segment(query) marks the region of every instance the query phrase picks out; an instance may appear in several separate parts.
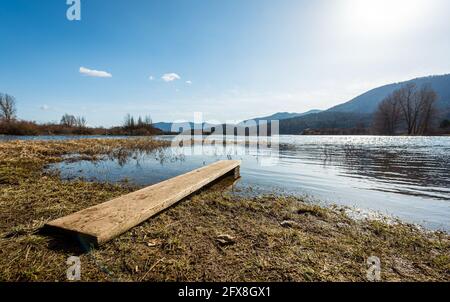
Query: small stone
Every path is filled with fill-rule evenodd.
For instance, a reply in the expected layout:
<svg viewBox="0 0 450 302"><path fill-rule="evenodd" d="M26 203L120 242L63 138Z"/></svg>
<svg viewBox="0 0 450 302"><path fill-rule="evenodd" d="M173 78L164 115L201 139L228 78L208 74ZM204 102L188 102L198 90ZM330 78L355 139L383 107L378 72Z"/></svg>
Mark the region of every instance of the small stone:
<svg viewBox="0 0 450 302"><path fill-rule="evenodd" d="M299 226L300 225L296 222L291 220L286 220L282 222L281 221L280 225L285 228L294 228Z"/></svg>
<svg viewBox="0 0 450 302"><path fill-rule="evenodd" d="M155 247L161 245L162 241L161 243L161 240L157 239L152 239L148 241L147 244L148 247Z"/></svg>
<svg viewBox="0 0 450 302"><path fill-rule="evenodd" d="M344 229L348 227L348 224L340 222L339 222L335 225L340 229Z"/></svg>
<svg viewBox="0 0 450 302"><path fill-rule="evenodd" d="M216 240L219 244L219 245L223 246L232 245L236 243L236 242L235 238L227 234L223 234L218 236L217 236Z"/></svg>

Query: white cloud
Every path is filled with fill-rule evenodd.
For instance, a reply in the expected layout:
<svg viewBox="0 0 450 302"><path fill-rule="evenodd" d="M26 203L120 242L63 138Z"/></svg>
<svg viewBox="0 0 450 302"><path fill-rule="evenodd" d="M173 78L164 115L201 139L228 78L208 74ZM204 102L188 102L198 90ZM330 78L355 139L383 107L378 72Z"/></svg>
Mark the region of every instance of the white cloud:
<svg viewBox="0 0 450 302"><path fill-rule="evenodd" d="M107 78L111 78L112 76L111 74L105 71L92 70L84 67L80 67L79 72L84 75L92 77Z"/></svg>
<svg viewBox="0 0 450 302"><path fill-rule="evenodd" d="M193 82L189 80L185 82L187 83L185 84L191 85L192 83Z"/></svg>
<svg viewBox="0 0 450 302"><path fill-rule="evenodd" d="M166 73L168 74L164 74L161 78L166 82L171 82L176 80L180 80L181 78L178 74L174 73Z"/></svg>
<svg viewBox="0 0 450 302"><path fill-rule="evenodd" d="M154 80L154 76L149 76L149 80L152 81Z"/></svg>
<svg viewBox="0 0 450 302"><path fill-rule="evenodd" d="M45 111L49 110L49 106L44 104L45 105L40 106L39 108L44 111Z"/></svg>

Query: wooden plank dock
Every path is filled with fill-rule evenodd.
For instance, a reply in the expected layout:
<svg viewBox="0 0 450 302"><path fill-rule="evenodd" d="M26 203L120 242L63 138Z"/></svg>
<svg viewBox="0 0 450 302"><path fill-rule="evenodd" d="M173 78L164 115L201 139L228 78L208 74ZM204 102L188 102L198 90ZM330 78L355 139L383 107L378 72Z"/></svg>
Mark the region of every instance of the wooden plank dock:
<svg viewBox="0 0 450 302"><path fill-rule="evenodd" d="M125 232L171 206L207 185L226 175L232 174L235 178L239 178L240 161L232 160L220 161L212 164L143 189L86 209L62 218L57 219L46 224L46 229L50 230L66 232L76 235L85 242L97 246L103 244Z"/></svg>

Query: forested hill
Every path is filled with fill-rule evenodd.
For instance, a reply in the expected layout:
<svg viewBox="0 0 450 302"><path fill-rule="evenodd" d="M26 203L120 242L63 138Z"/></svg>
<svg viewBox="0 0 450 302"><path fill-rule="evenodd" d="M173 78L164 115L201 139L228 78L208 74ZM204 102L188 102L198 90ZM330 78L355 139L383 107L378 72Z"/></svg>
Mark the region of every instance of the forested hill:
<svg viewBox="0 0 450 302"><path fill-rule="evenodd" d="M331 108L326 111L333 112L342 112L365 113L372 113L376 111L379 104L385 97L394 91L409 83L414 83L418 86L429 83L439 96L437 104L438 108L446 109L450 108L450 74L445 75L424 77L414 79L409 81L391 84L376 88L365 93L347 102Z"/></svg>
<svg viewBox="0 0 450 302"><path fill-rule="evenodd" d="M351 129L355 128L366 129L371 127L372 119L372 114L363 113L341 112L331 112L325 111L320 113L307 115L302 117L284 120L280 120L280 134L301 134L308 129Z"/></svg>
<svg viewBox="0 0 450 302"><path fill-rule="evenodd" d="M430 84L432 88L436 91L438 98L436 105L439 110L439 121L450 118L450 74L445 75L431 76L418 78L408 81L391 84L379 87L371 90L349 101L331 108L325 111L313 110L303 113L294 113L280 112L271 116L256 118L255 121L266 120L280 120L280 134L300 134L309 129L319 130L324 129L368 129L372 127L373 114L377 110L378 106L383 99L394 91L410 83L414 83L419 87L425 84ZM153 126L164 131L169 131L172 127L172 123L158 123Z"/></svg>
<svg viewBox="0 0 450 302"><path fill-rule="evenodd" d="M410 83L414 83L419 87L425 84L430 84L432 88L436 91L438 98L436 105L439 110L438 122L443 119L450 117L450 74L447 75L423 77L404 82L387 85L371 90L345 103L336 106L322 112L284 120L280 121L280 134L300 134L309 129L319 130L326 129L353 129L370 128L372 124L373 115L376 111L380 103L383 99L394 91Z"/></svg>

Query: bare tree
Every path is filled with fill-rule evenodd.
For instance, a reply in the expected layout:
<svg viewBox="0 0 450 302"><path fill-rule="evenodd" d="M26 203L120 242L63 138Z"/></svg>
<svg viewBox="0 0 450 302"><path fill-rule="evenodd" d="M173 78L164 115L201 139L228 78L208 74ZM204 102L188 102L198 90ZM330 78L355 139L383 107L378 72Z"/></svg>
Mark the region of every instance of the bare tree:
<svg viewBox="0 0 450 302"><path fill-rule="evenodd" d="M423 135L429 132L437 113L435 107L437 96L436 92L428 84L424 85L418 90L416 84L407 84L394 92L385 99L379 106L378 110L375 115L374 124L375 128L380 132L387 134L394 134L399 124L400 119L404 122L408 135Z"/></svg>
<svg viewBox="0 0 450 302"><path fill-rule="evenodd" d="M67 114L64 114L61 120L60 124L63 126L70 128L75 127L77 123L77 120L75 116Z"/></svg>
<svg viewBox="0 0 450 302"><path fill-rule="evenodd" d="M417 87L415 84L411 83L395 91L392 95L394 99L400 106L403 119L405 121L408 135L414 134L415 129L417 122L420 110L420 106L416 91Z"/></svg>
<svg viewBox="0 0 450 302"><path fill-rule="evenodd" d="M134 129L147 128L151 128L153 123L152 124L152 120L150 116L145 116L143 119L140 115L136 120L132 115L128 114L124 117L124 122L123 127L126 129Z"/></svg>
<svg viewBox="0 0 450 302"><path fill-rule="evenodd" d="M435 107L435 104L438 98L437 93L433 90L429 84L422 86L420 90L417 94L419 101L420 107L420 111L418 121L416 126L415 133L422 135L429 133L430 129L437 114L437 111Z"/></svg>
<svg viewBox="0 0 450 302"><path fill-rule="evenodd" d="M4 94L0 93L0 118L6 121L7 122L9 122L15 119L16 115L16 104L15 99L12 95Z"/></svg>
<svg viewBox="0 0 450 302"><path fill-rule="evenodd" d="M133 129L135 126L135 124L134 117L129 114L128 113L125 117L124 123L124 127L129 129Z"/></svg>
<svg viewBox="0 0 450 302"><path fill-rule="evenodd" d="M81 116L82 117L77 117L76 120L76 127L81 128L85 128L87 124L86 118Z"/></svg>
<svg viewBox="0 0 450 302"><path fill-rule="evenodd" d="M374 117L374 126L376 131L381 134L394 135L397 131L400 124L401 115L400 114L400 107L393 95L390 95L384 99L380 104L376 113Z"/></svg>
<svg viewBox="0 0 450 302"><path fill-rule="evenodd" d="M149 115L145 116L145 118L144 123L148 126L152 126L153 124L153 123L152 119L150 115Z"/></svg>

